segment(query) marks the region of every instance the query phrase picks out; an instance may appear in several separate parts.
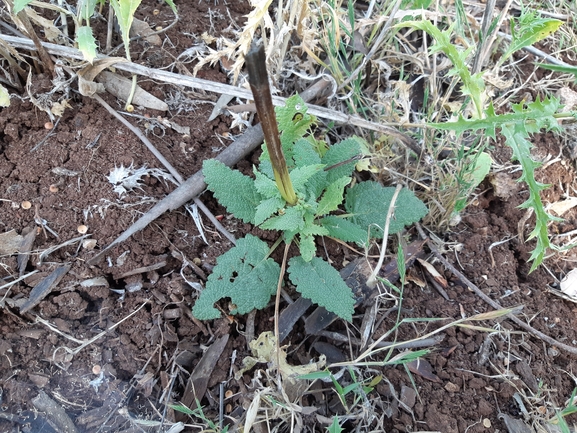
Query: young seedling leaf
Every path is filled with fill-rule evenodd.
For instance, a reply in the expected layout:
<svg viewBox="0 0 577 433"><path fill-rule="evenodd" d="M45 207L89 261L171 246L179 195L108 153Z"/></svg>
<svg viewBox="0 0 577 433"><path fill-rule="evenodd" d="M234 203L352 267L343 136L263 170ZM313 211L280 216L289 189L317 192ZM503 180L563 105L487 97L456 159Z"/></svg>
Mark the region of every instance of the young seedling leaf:
<svg viewBox="0 0 577 433"><path fill-rule="evenodd" d="M499 61L500 65L515 52L523 48L534 44L545 38L559 29L563 22L556 19L540 18L532 11L524 9L517 21L518 29L515 28L515 20L511 19L510 24L512 40L510 46Z"/></svg>
<svg viewBox="0 0 577 433"><path fill-rule="evenodd" d="M313 257L311 261L307 262L301 257L296 257L290 258L288 272L291 280L303 297L310 299L314 302L322 306L329 311L350 322L352 321L352 315L354 311L354 300L351 290L342 279L338 271L329 264L318 257Z"/></svg>
<svg viewBox="0 0 577 433"><path fill-rule="evenodd" d="M125 50L127 54L127 58L129 58L129 46L130 38L129 33L134 18L134 14L141 2L141 0L110 0L112 6L116 15L118 24L121 30L122 38L125 45Z"/></svg>
<svg viewBox="0 0 577 433"><path fill-rule="evenodd" d="M339 205L341 205L343 201L344 188L349 184L351 180L351 176L346 176L336 180L327 187L318 205L316 213L317 216L323 216L337 209Z"/></svg>
<svg viewBox="0 0 577 433"><path fill-rule="evenodd" d="M281 140L284 151L288 153L287 158L292 156L292 152L288 152L297 140L302 138L310 128L314 124L316 120L314 116L307 114L308 108L302 98L298 94L287 99L285 106L275 107L275 111L279 128L281 132Z"/></svg>
<svg viewBox="0 0 577 433"><path fill-rule="evenodd" d="M333 215L330 215L320 220L320 224L328 230L328 236L331 236L346 242L354 242L362 246L366 246L368 241L368 230L361 227L345 218L338 217Z"/></svg>
<svg viewBox="0 0 577 433"><path fill-rule="evenodd" d="M255 182L250 177L246 176L239 172L231 169L221 162L216 160L205 160L203 164L203 173L209 190L213 192L217 200L230 212L238 218L248 223L254 223L255 219L256 209L262 199L255 186Z"/></svg>
<svg viewBox="0 0 577 433"><path fill-rule="evenodd" d="M78 11L77 9L77 14L80 20L80 21L85 20L87 23L94 14L95 8L97 4L97 0L84 0L82 1L78 1L77 5Z"/></svg>
<svg viewBox="0 0 577 433"><path fill-rule="evenodd" d="M366 181L358 184L347 190L345 201L345 209L351 215L350 220L357 225L366 230L370 229L371 237L379 239L383 237L383 230L390 203L396 188L384 187L375 181ZM393 234L402 230L405 226L418 221L427 214L428 209L410 190L403 188L399 194L395 204L395 212L389 226L389 234Z"/></svg>
<svg viewBox="0 0 577 433"><path fill-rule="evenodd" d="M83 26L78 29L77 34L77 38L78 48L83 54L85 60L91 63L95 59L97 54L96 52L97 48L96 41L93 35L92 29L88 26Z"/></svg>
<svg viewBox="0 0 577 433"><path fill-rule="evenodd" d="M9 94L7 90L4 86L0 84L0 107L8 107L10 104L10 98Z"/></svg>
<svg viewBox="0 0 577 433"><path fill-rule="evenodd" d="M276 290L280 273L280 266L270 258L266 258L269 252L269 248L267 244L256 237L249 234L244 238L238 240L236 246L218 258L217 263L193 309L193 315L200 320L208 320L220 317L220 311L214 307L214 303L224 298L230 298L232 303L236 306L236 310L232 311L233 314L245 314L255 309L261 309L265 307Z"/></svg>
<svg viewBox="0 0 577 433"><path fill-rule="evenodd" d="M269 230L277 230L300 231L304 226L304 214L305 210L300 204L295 206L287 206L281 215L273 217L267 220L260 225L261 228Z"/></svg>
<svg viewBox="0 0 577 433"><path fill-rule="evenodd" d="M278 197L273 197L268 199L264 200L257 206L254 221L255 224L258 225L262 224L262 223L281 209L287 204L282 198Z"/></svg>
<svg viewBox="0 0 577 433"><path fill-rule="evenodd" d="M32 0L14 0L14 4L13 11L14 14L17 14L25 8Z"/></svg>

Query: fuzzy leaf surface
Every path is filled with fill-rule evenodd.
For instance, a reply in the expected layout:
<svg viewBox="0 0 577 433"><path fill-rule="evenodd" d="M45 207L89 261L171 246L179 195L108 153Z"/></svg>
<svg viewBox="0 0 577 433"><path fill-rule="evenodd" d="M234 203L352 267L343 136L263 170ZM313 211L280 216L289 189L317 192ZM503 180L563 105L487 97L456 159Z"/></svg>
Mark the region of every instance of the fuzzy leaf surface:
<svg viewBox="0 0 577 433"><path fill-rule="evenodd" d="M345 201L345 209L350 215L351 221L365 230L370 229L371 237L379 239L383 237L383 229L391 200L394 194L395 188L385 187L374 181L367 181L358 184L347 190ZM393 234L402 230L405 226L418 221L427 214L428 209L410 190L403 188L400 192L395 203L395 212L389 226L389 234Z"/></svg>
<svg viewBox="0 0 577 433"><path fill-rule="evenodd" d="M346 242L354 242L362 246L366 246L368 239L368 230L361 227L345 218L341 218L333 215L330 215L320 220L320 224L328 230L328 235Z"/></svg>
<svg viewBox="0 0 577 433"><path fill-rule="evenodd" d="M254 223L257 225L263 224L262 223L286 205L286 202L282 198L273 197L264 200L257 206L255 214L255 219Z"/></svg>
<svg viewBox="0 0 577 433"><path fill-rule="evenodd" d="M289 156L292 158L292 148L295 142L303 137L310 128L316 121L315 117L307 113L308 109L303 99L297 94L287 99L285 106L281 106L275 107L275 111L279 128L281 132L281 141L284 151L291 151Z"/></svg>
<svg viewBox="0 0 577 433"><path fill-rule="evenodd" d="M211 160L205 160L203 164L203 173L209 190L213 192L217 200L230 212L238 218L248 223L254 223L257 206L261 203L262 197L258 192L252 179L235 170L231 169L221 162L213 159Z"/></svg>
<svg viewBox="0 0 577 433"><path fill-rule="evenodd" d="M286 230L291 231L300 231L304 226L304 216L305 210L299 203L295 206L286 207L283 215L275 216L267 220L260 225L261 228L269 230L278 230L282 231Z"/></svg>
<svg viewBox="0 0 577 433"><path fill-rule="evenodd" d="M355 159L361 155L361 147L362 139L358 137L351 137L329 147L329 148L322 159L323 164L326 164L327 168L327 182L331 183L345 176L351 176L355 168L356 161ZM351 161L339 166L331 168L332 166L350 160Z"/></svg>
<svg viewBox="0 0 577 433"><path fill-rule="evenodd" d="M237 308L234 314L245 314L255 309L261 309L265 307L276 290L280 273L280 267L274 260L266 257L269 251L268 245L256 237L248 234L246 237L238 240L237 245L217 259L217 263L207 281L206 287L201 293L193 308L193 315L200 320L208 320L220 317L220 311L214 307L214 303L224 298L230 298Z"/></svg>
<svg viewBox="0 0 577 433"><path fill-rule="evenodd" d="M351 176L346 176L338 179L331 183L326 189L318 205L316 213L317 216L323 216L337 209L339 205L342 205L344 189L351 181Z"/></svg>
<svg viewBox="0 0 577 433"><path fill-rule="evenodd" d="M345 284L338 271L329 264L318 257L313 257L311 261L307 262L301 257L296 257L290 258L289 263L288 271L290 279L300 293L305 297L322 306L329 311L350 322L352 321L352 315L354 311L354 300L351 289Z"/></svg>

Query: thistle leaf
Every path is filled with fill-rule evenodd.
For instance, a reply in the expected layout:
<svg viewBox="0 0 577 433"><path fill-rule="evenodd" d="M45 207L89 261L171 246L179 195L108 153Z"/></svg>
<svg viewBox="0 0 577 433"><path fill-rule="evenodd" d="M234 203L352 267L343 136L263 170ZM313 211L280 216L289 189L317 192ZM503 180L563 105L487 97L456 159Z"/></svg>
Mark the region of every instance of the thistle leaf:
<svg viewBox="0 0 577 433"><path fill-rule="evenodd" d="M97 57L96 50L97 48L96 41L93 35L92 29L88 26L83 26L78 29L77 34L77 38L78 48L83 54L85 60L91 63Z"/></svg>
<svg viewBox="0 0 577 433"><path fill-rule="evenodd" d="M266 258L269 252L269 248L267 244L256 237L248 234L245 238L238 240L236 246L218 258L217 263L207 281L206 287L201 293L193 308L193 315L200 320L208 320L220 317L220 311L214 307L214 303L224 298L230 298L236 309L232 314L245 314L255 309L261 309L265 307L276 290L280 273L280 266L270 258Z"/></svg>
<svg viewBox="0 0 577 433"><path fill-rule="evenodd" d="M311 261L307 262L301 257L294 257L289 260L289 266L288 271L290 279L302 296L311 300L329 311L350 322L352 321L352 315L354 311L354 300L351 290L342 279L338 271L329 264L318 257L313 257Z"/></svg>
<svg viewBox="0 0 577 433"><path fill-rule="evenodd" d="M211 160L205 160L203 164L203 173L209 190L213 192L216 199L230 212L238 218L248 223L254 223L255 219L256 209L262 200L262 196L258 192L255 186L255 182L251 178L231 169L221 162L213 159Z"/></svg>

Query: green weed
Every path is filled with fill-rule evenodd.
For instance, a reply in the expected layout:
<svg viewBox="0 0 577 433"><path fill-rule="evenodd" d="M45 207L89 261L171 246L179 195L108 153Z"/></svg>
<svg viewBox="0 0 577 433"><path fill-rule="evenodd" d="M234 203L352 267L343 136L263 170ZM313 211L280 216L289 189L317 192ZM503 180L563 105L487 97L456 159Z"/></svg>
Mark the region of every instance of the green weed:
<svg viewBox="0 0 577 433"><path fill-rule="evenodd" d="M282 195L275 180L279 171L271 165L270 151L264 148L259 167L254 168L254 179L229 168L215 160L204 161L203 170L208 188L227 210L245 222L257 225L262 229L282 231L284 243L297 242L301 254L290 259L287 270L291 281L302 295L347 320L351 320L355 302L350 289L331 265L315 255L315 236L329 236L366 246L369 238L380 239L383 235L384 217L387 213L395 188L386 188L374 181L368 181L349 186L356 161L361 155L362 138L352 137L331 146L318 142L309 132L316 119L307 113L305 102L298 96L292 96L284 107L277 107L276 111L280 132L280 140L289 175L297 199L293 206ZM217 318L220 314L213 304L220 299L230 297L236 307L233 313L245 314L255 308L263 308L275 292L280 273L280 266L269 257L270 252L267 244L254 236L248 235L220 258L192 311L197 318L205 320ZM417 221L427 213L426 207L408 189L402 189L395 208L395 217L390 223L389 233L397 233L407 225Z"/></svg>

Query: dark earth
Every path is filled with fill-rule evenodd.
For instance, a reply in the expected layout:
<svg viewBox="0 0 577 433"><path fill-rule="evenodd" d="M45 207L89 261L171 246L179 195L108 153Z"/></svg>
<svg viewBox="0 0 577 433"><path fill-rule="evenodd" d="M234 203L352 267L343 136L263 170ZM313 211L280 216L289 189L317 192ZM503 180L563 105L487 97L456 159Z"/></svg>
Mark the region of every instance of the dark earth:
<svg viewBox="0 0 577 433"><path fill-rule="evenodd" d="M73 93L65 114L53 130L46 129L47 116L27 99L11 98L11 106L0 111L0 233L15 232L2 238L0 338L0 431L59 431L52 418L32 403L46 394L53 405L66 413L79 432L167 431L172 422L185 421L187 432L209 427L201 418L183 416L166 405L195 400L188 378L208 348L229 336L223 350L217 354L205 379L206 392L197 395L207 418L218 424L220 384L224 384L224 423L244 422L246 411L267 376L252 369L237 381L233 375L249 352L246 335L249 317L228 317L202 324L191 315L191 306L218 257L233 245L204 218L205 244L190 214L183 208L165 214L145 229L109 251L105 260L92 266L87 262L176 186L155 176L143 176L141 185L119 197L106 178L115 167L163 168L141 141L93 99ZM525 331L505 318L473 323L488 330L449 326L423 359L431 365L429 375L419 366L373 366L354 369L358 381L382 380L354 406L349 394L349 414L338 400L332 384L317 382L298 402L301 431L324 431L336 414L347 431L475 433L512 431L513 420L548 420L565 405L575 387L576 356ZM512 166L501 172L508 194L500 194L490 178L481 185L472 204L463 212L461 224L441 232L430 226L442 254L487 295L505 307L523 306L517 317L557 341L577 348L577 333L572 323L577 306L550 291L558 279L573 268L575 253L556 254L531 274L528 260L534 244L520 241L518 225L526 211L517 207L528 197L523 185L514 183L519 174ZM214 157L231 142L230 118L224 115L207 122L217 97L141 78L140 85L164 101L179 93L181 103L167 112L136 109L136 113L154 119L161 116L190 129L190 135L149 127L147 137L185 179L199 171L203 160ZM422 255L447 279L446 298L428 282L422 266L411 265L399 318L423 319L401 325L396 336L398 342L420 337L452 321L493 310L458 277L444 267L424 245ZM167 67L212 24L215 35L230 25L229 19L208 18L209 8L242 24L250 8L246 1L215 5L212 0L179 3L180 20L167 34L173 44L161 48L133 42L132 55L136 62L157 68ZM536 158L560 158L538 171L539 180L553 185L542 194L545 204L560 200L575 189L575 169L564 141L551 133L534 136ZM360 355L361 347L330 337L335 334L307 335L300 321L286 340L289 363L300 366L318 358L321 348L344 360ZM263 233L228 216L208 192L200 198L234 236ZM398 314L385 314L396 302L384 292L378 299L377 326L370 337L374 341L394 326ZM157 25L167 25L173 19L168 5L145 0L135 16ZM339 268L358 255L328 239L317 249ZM34 287L59 268L64 275L50 287L45 298L28 309L21 309ZM357 339L367 305L358 308L352 326L336 320L327 330ZM9 238L28 235L33 241L28 261L21 267L15 250L10 250ZM273 330L273 304L254 316L254 335ZM268 406L268 428L291 432L291 421ZM575 229L575 213L567 212L564 222L551 225L550 234L561 234ZM228 77L218 66L202 68L198 77L225 83ZM511 153L498 142L491 153L498 165L509 164ZM107 93L102 96L114 109L123 110L123 103ZM411 242L420 239L416 229L410 229L403 236ZM529 217L521 231L526 238L534 221ZM145 120L128 118L137 128L146 129ZM33 79L39 89L48 78L38 74ZM238 165L249 171L255 154ZM350 373L345 371L340 383L351 383ZM380 352L370 360L383 361L387 352ZM41 253L57 245L61 247L40 257ZM20 269L25 278L14 285ZM253 428L268 432L266 423ZM40 227L43 219L51 231Z"/></svg>

